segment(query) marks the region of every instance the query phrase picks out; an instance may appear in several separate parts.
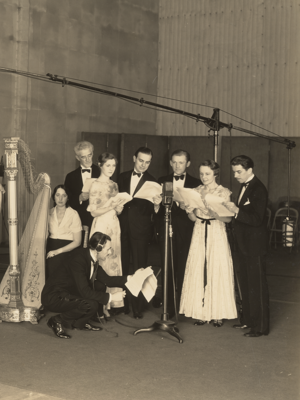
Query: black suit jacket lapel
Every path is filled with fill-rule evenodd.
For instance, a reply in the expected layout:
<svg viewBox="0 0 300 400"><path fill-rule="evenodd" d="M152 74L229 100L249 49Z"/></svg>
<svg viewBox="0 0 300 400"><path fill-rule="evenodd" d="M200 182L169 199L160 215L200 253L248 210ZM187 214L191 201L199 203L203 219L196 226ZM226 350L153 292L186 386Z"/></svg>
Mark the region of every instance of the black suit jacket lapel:
<svg viewBox="0 0 300 400"><path fill-rule="evenodd" d="M75 180L74 184L80 189L82 189L83 185L81 170L81 167L80 167L76 169L75 172L74 176Z"/></svg>
<svg viewBox="0 0 300 400"><path fill-rule="evenodd" d="M184 186L186 188L192 188L192 186L193 186L191 181L191 177L190 175L186 173L186 176Z"/></svg>
<svg viewBox="0 0 300 400"><path fill-rule="evenodd" d="M100 174L99 167L93 164L92 165L92 171L91 178L98 178Z"/></svg>

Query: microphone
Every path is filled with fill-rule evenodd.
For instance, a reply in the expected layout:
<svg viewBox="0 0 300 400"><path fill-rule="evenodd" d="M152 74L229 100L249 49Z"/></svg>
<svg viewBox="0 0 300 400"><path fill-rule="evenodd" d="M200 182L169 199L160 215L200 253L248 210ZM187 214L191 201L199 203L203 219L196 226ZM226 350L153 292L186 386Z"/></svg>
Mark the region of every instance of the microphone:
<svg viewBox="0 0 300 400"><path fill-rule="evenodd" d="M173 182L165 182L163 183L162 192L162 203L164 206L168 205L172 205L173 197Z"/></svg>

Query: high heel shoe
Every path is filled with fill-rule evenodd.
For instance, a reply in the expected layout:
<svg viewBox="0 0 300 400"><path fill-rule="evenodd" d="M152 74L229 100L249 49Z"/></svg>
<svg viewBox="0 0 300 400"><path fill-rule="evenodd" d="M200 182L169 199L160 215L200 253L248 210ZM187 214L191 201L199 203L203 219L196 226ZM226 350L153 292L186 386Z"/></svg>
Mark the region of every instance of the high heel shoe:
<svg viewBox="0 0 300 400"><path fill-rule="evenodd" d="M216 327L222 327L223 325L223 321L221 320L213 320L213 326Z"/></svg>
<svg viewBox="0 0 300 400"><path fill-rule="evenodd" d="M197 320L194 324L195 326L199 326L203 325L207 323L207 321L199 320Z"/></svg>

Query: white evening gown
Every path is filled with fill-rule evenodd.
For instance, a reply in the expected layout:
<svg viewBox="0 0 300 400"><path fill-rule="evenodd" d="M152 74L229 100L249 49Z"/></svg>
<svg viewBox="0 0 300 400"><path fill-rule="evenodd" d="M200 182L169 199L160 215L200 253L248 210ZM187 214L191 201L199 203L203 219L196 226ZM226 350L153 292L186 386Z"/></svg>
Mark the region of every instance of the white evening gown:
<svg viewBox="0 0 300 400"><path fill-rule="evenodd" d="M122 276L121 252L120 231L120 224L115 210L111 210L106 213L98 217L94 218L91 228L90 237L92 236L94 232L101 232L107 234L111 239L111 243L112 253L101 265L107 274L111 276ZM91 184L88 211L93 211L98 208L104 207L108 201L118 193L118 186L114 181L102 182L96 180ZM118 302L114 301L110 302L110 307L114 307L116 308L125 306L123 300ZM124 290L121 288L107 288L107 293L115 293Z"/></svg>
<svg viewBox="0 0 300 400"><path fill-rule="evenodd" d="M208 224L204 221L197 218L195 223L188 257L186 267L179 312L187 317L191 317L200 320L206 321L237 318L237 312L235 300L233 266L231 254L226 232L225 223L218 220L211 220ZM224 198L224 201L229 201L230 191L219 184L213 194ZM207 263L207 282L204 289L204 274L205 256ZM210 218L198 209L195 216L205 219ZM195 189L199 194L203 193L204 188L202 185ZM205 247L205 225L207 224L207 238Z"/></svg>

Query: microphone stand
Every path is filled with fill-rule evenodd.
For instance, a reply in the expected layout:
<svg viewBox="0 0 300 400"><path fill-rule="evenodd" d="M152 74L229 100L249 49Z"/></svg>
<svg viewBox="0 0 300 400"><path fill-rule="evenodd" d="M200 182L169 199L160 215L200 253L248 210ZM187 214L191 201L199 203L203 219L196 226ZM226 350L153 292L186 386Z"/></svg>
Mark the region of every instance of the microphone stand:
<svg viewBox="0 0 300 400"><path fill-rule="evenodd" d="M163 314L161 315L161 319L153 323L150 327L146 328L142 328L135 331L134 334L135 335L142 332L150 332L156 330L161 330L166 332L178 339L179 343L183 343L183 340L179 334L179 330L176 326L176 322L169 320L169 315L167 312L167 303L168 281L168 260L169 250L168 243L169 245L168 237L170 217L171 208L172 204L166 204L165 207L165 215L164 219L165 225L165 246L164 269L164 285L163 308Z"/></svg>

